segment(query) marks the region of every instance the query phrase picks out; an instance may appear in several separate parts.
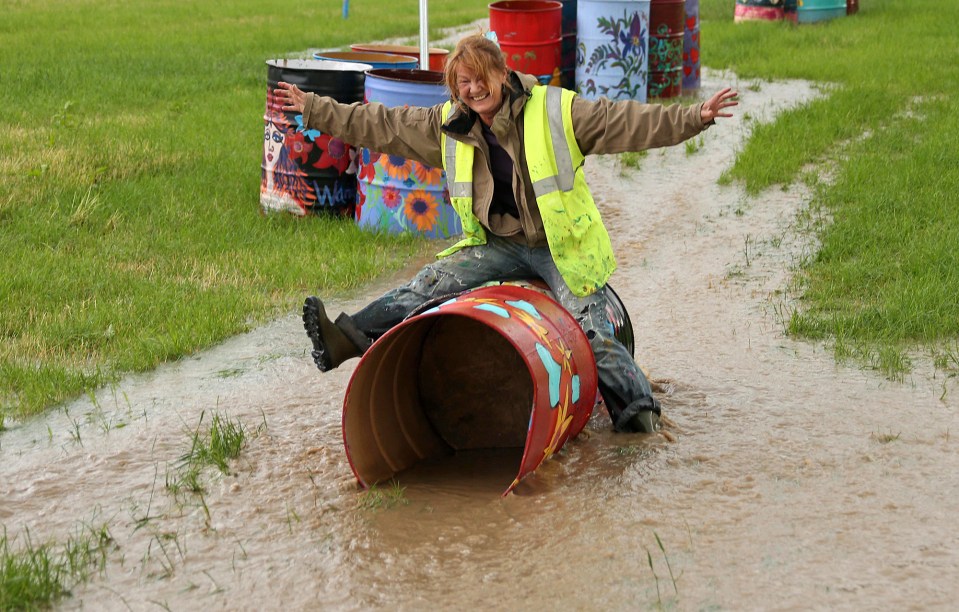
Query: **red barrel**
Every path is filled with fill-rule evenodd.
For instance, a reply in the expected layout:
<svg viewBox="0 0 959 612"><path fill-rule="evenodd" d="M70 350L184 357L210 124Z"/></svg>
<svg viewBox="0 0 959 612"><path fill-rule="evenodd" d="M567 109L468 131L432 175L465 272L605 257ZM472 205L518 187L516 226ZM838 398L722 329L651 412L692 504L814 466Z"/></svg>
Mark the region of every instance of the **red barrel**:
<svg viewBox="0 0 959 612"><path fill-rule="evenodd" d="M683 54L683 44L685 36L685 0L652 0L650 7L649 67L648 98L672 98L682 95Z"/></svg>
<svg viewBox="0 0 959 612"><path fill-rule="evenodd" d="M515 70L536 76L543 83L559 84L562 64L562 3L550 0L505 0L490 4L490 30L495 32L508 66Z"/></svg>
<svg viewBox="0 0 959 612"><path fill-rule="evenodd" d="M376 44L351 44L351 50L356 51L397 54L414 58L418 60L420 57L420 50L418 46L402 45ZM449 53L449 50L438 48L428 48L429 70L442 72L444 70L446 58Z"/></svg>
<svg viewBox="0 0 959 612"><path fill-rule="evenodd" d="M523 448L523 455L514 481L504 484L504 495L584 428L591 415L597 394L596 365L589 342L576 321L562 306L541 292L519 286L499 285L472 290L409 318L376 341L357 365L348 386L343 408L343 433L347 456L356 478L366 488L422 461L460 451L499 448Z"/></svg>
<svg viewBox="0 0 959 612"><path fill-rule="evenodd" d="M857 13L859 9L859 0L847 0L847 15L851 15Z"/></svg>

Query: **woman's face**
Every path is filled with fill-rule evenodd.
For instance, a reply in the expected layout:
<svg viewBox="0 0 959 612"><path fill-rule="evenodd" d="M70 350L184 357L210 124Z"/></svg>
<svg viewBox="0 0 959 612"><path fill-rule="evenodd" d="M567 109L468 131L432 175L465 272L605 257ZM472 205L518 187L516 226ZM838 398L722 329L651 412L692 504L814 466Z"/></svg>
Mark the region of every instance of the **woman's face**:
<svg viewBox="0 0 959 612"><path fill-rule="evenodd" d="M491 125L493 118L500 108L503 102L503 89L506 79L505 72L492 83L486 83L483 77L468 67L461 64L456 70L457 93L460 100L464 102L468 107L477 113L485 124Z"/></svg>
<svg viewBox="0 0 959 612"><path fill-rule="evenodd" d="M265 129L264 146L264 165L267 170L272 170L275 166L279 157L280 151L283 145L285 136L283 132L278 129L272 121L269 121Z"/></svg>

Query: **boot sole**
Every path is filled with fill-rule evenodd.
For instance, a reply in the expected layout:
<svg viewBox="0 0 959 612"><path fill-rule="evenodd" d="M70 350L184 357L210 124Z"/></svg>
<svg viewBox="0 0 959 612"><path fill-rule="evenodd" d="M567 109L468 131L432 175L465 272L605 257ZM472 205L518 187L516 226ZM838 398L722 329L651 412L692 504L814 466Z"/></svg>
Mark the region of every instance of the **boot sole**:
<svg viewBox="0 0 959 612"><path fill-rule="evenodd" d="M305 330L313 345L312 357L315 364L322 373L333 369L332 359L327 350L323 337L323 321L328 319L322 302L316 296L310 296L305 300L302 318Z"/></svg>

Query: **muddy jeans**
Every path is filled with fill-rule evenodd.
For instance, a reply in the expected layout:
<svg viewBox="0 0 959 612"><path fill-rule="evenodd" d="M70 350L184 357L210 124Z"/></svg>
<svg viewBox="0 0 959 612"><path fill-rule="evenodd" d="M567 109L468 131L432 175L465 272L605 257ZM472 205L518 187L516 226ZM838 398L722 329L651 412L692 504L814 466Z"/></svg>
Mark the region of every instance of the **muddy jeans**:
<svg viewBox="0 0 959 612"><path fill-rule="evenodd" d="M377 339L422 305L437 298L454 295L492 281L540 278L548 284L556 300L573 315L588 337L596 360L600 390L614 427L618 431L631 431L628 422L640 410L652 410L660 414L659 402L652 397L650 384L625 347L615 338L606 313L607 299L605 288L585 297L578 297L571 292L558 271L547 247L533 248L491 235L487 244L463 249L450 256L427 265L407 284L389 291L352 316L354 324L369 337Z"/></svg>

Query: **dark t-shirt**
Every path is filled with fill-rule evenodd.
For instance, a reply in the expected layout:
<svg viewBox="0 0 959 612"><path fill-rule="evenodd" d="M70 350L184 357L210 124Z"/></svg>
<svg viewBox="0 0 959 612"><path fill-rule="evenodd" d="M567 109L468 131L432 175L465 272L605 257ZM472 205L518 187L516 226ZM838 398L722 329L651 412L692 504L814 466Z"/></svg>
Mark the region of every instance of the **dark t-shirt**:
<svg viewBox="0 0 959 612"><path fill-rule="evenodd" d="M514 164L508 153L500 146L496 137L488 126L480 122L483 134L490 151L490 163L494 186L494 191L490 209L490 213L503 215L508 214L518 219L519 214L513 191L512 181L514 170Z"/></svg>

